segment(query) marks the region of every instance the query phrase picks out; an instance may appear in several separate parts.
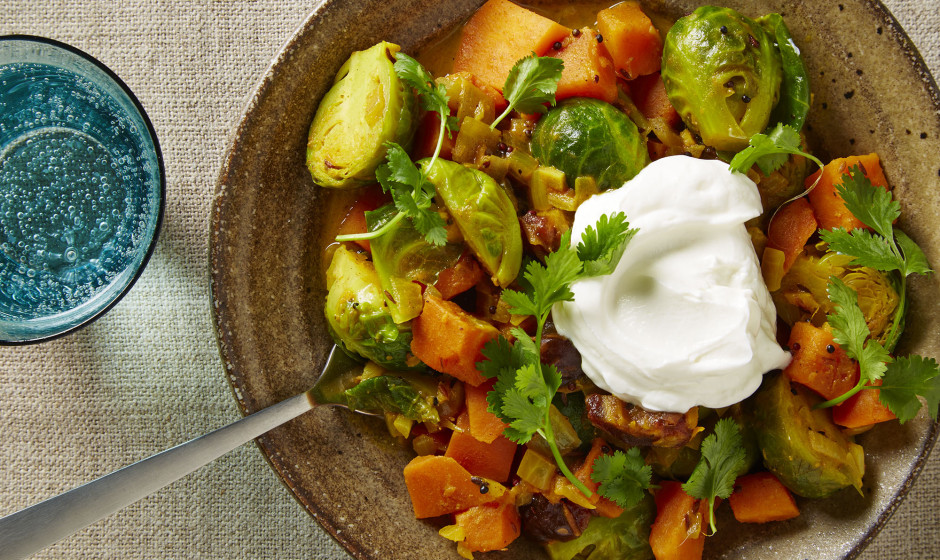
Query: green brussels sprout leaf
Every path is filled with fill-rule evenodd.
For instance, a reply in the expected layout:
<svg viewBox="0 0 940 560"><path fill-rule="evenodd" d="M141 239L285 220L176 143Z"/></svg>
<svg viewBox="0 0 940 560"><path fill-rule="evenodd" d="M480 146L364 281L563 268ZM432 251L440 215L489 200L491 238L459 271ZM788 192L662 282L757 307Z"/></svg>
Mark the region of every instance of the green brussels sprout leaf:
<svg viewBox="0 0 940 560"><path fill-rule="evenodd" d="M769 36L773 38L781 58L782 76L779 99L770 116L770 123L782 123L791 127L798 133L802 128L810 107L810 88L808 74L805 64L782 17L776 13L771 13L757 19Z"/></svg>
<svg viewBox="0 0 940 560"><path fill-rule="evenodd" d="M433 405L434 395L425 395L408 381L396 376L383 375L366 379L344 392L349 406L352 410L375 411L383 411L400 414L411 420L436 423L440 421L437 410Z"/></svg>
<svg viewBox="0 0 940 560"><path fill-rule="evenodd" d="M578 537L568 541L551 541L545 547L551 560L648 560L654 556L649 543L650 528L656 514L655 504L652 495L647 494L643 499L616 518L609 518L598 516L592 518L588 525Z"/></svg>
<svg viewBox="0 0 940 560"><path fill-rule="evenodd" d="M513 203L500 185L484 172L448 160L438 159L434 160L422 160L419 164L463 235L465 240L486 270L492 275L495 285L508 286L517 276L522 258L522 233Z"/></svg>

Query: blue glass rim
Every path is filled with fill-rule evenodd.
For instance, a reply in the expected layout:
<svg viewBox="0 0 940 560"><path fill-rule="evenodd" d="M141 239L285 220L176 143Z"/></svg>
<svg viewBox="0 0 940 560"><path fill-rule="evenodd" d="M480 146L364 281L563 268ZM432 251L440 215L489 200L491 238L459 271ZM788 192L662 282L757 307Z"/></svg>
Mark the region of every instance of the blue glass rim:
<svg viewBox="0 0 940 560"><path fill-rule="evenodd" d="M61 330L42 334L29 338L10 340L0 333L0 346L19 346L48 341L68 335L92 323L113 308L132 288L147 266L157 243L164 219L166 200L166 176L163 156L155 129L146 111L135 94L119 76L106 65L91 55L74 46L50 38L25 34L0 35L0 45L7 42L17 41L50 46L67 52L85 60L101 71L117 86L130 102L144 124L153 147L153 154L157 167L157 175L158 189L156 218L153 224L153 233L149 243L142 254L140 262L127 282L105 305L77 323Z"/></svg>

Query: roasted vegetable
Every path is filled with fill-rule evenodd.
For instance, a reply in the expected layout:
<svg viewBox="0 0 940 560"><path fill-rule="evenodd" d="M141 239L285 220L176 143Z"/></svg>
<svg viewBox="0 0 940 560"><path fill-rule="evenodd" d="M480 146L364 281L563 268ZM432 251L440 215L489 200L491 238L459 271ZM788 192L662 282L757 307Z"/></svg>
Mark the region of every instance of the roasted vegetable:
<svg viewBox="0 0 940 560"><path fill-rule="evenodd" d="M747 402L747 414L755 429L766 467L778 477L785 486L798 495L810 498L826 497L849 485L861 490L864 467L863 449L847 436L833 423L828 410L816 410L812 407L821 400L799 384L791 384L787 377L781 374L768 374L758 392Z"/></svg>
<svg viewBox="0 0 940 560"><path fill-rule="evenodd" d="M551 542L546 548L552 560L643 560L652 559L653 555L649 543L650 526L655 516L655 509L652 496L647 495L642 501L616 518L594 517L578 538L565 542Z"/></svg>
<svg viewBox="0 0 940 560"><path fill-rule="evenodd" d="M356 410L375 411L383 411L401 415L410 420L435 423L439 422L439 416L434 404L435 391L429 389L429 384L412 383L401 377L389 375L382 375L365 379L355 386L345 391L349 407ZM430 388L434 390L437 386L431 383Z"/></svg>
<svg viewBox="0 0 940 560"><path fill-rule="evenodd" d="M624 182L632 178L650 162L645 137L640 134L636 126L626 115L611 105L598 100L586 98L573 98L561 102L540 119L534 131L531 146L532 154L543 164L557 168L565 173L568 184L573 185L576 178L585 176L592 177L601 191L622 186Z"/></svg>
<svg viewBox="0 0 940 560"><path fill-rule="evenodd" d="M780 55L775 47L773 38L767 35L758 23L729 8L704 6L677 21L667 34L663 53L662 75L669 98L688 127L700 135L705 144L724 151L739 151L747 146L749 137L767 128L772 110L777 103L782 75Z"/></svg>
<svg viewBox="0 0 940 560"><path fill-rule="evenodd" d="M338 188L350 188L373 182L375 169L385 158L385 142L396 142L408 150L417 125L415 97L411 89L400 80L394 69L394 58L400 47L391 43L381 42L366 50L354 52L337 73L333 85L321 101L309 131L306 153L306 165L315 183L323 187Z"/></svg>
<svg viewBox="0 0 940 560"><path fill-rule="evenodd" d="M455 242L439 246L431 244L415 228L411 220L401 220L383 235L370 241L373 261L381 283L381 288L386 295L387 303L396 323L402 323L414 318L420 313L422 306L422 288L417 282L426 285L434 284L442 271L455 265L463 252L463 247ZM366 215L370 231L376 230L395 215L396 211L392 205L386 205Z"/></svg>
<svg viewBox="0 0 940 560"><path fill-rule="evenodd" d="M333 337L348 350L390 369L401 370L424 367L411 355L410 346L412 337L410 326L405 324L399 325L395 323L385 302L378 275L364 254L355 253L340 245L336 251L326 274L328 292L325 309L326 318Z"/></svg>
<svg viewBox="0 0 940 560"><path fill-rule="evenodd" d="M623 401L615 396L607 394L591 394L586 399L587 414L591 423L608 435L607 439L618 446L630 447L639 445L669 447L682 447L697 433L698 407L684 413L660 412L648 411L640 407Z"/></svg>
<svg viewBox="0 0 940 560"><path fill-rule="evenodd" d="M904 319L897 316L899 297L892 279L886 274L871 268L851 265L852 257L830 252L819 256L804 253L796 258L787 274L783 277L780 290L773 294L779 316L791 325L803 319L809 319L818 327L824 322L827 314L833 312L833 305L828 296L827 290L830 277L837 277L858 293L858 302L873 338L884 343L893 322Z"/></svg>
<svg viewBox="0 0 940 560"><path fill-rule="evenodd" d="M418 163L423 165L428 178L435 186L438 195L455 221L466 242L484 267L492 276L494 283L501 286L507 286L515 280L521 263L522 251L521 231L513 203L500 185L485 173L448 160L437 159L428 167L428 159Z"/></svg>
<svg viewBox="0 0 940 560"><path fill-rule="evenodd" d="M808 73L799 51L793 40L792 36L781 15L776 13L771 13L757 19L758 23L763 26L768 36L773 39L781 58L782 77L778 101L771 114L770 121L771 126L779 122L791 127L800 132L809 111L810 101L810 89Z"/></svg>

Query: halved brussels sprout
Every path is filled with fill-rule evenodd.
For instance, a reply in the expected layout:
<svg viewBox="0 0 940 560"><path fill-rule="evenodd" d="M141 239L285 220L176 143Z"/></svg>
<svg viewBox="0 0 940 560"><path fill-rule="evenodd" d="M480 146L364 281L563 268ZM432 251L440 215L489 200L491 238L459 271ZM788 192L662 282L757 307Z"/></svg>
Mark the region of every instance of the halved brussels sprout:
<svg viewBox="0 0 940 560"><path fill-rule="evenodd" d="M892 323L904 319L898 316L900 298L890 277L885 273L871 268L851 265L854 257L828 252L820 256L804 253L797 257L787 274L783 277L780 289L772 294L780 316L788 325L807 318L820 327L828 314L833 312L834 307L828 296L829 277L837 277L858 293L858 302L873 338L885 345Z"/></svg>
<svg viewBox="0 0 940 560"><path fill-rule="evenodd" d="M826 497L849 485L861 490L864 471L863 448L856 444L832 422L830 410L812 408L821 400L807 389L795 383L791 384L787 376L779 374L767 374L761 387L755 395L746 401L748 416L752 421L763 456L765 466L772 472L793 492L803 497L814 498Z"/></svg>
<svg viewBox="0 0 940 560"><path fill-rule="evenodd" d="M420 422L438 423L440 419L434 403L436 385L432 385L432 390L427 390L426 384L414 383L407 378L390 375L381 375L363 380L358 384L344 392L349 406L352 410L383 411L401 415L408 419Z"/></svg>
<svg viewBox="0 0 940 560"><path fill-rule="evenodd" d="M381 42L366 50L354 52L337 73L334 84L321 101L309 131L306 155L306 165L315 183L323 187L338 188L350 188L373 182L375 169L384 160L386 152L385 142L397 142L408 151L417 125L416 112L416 100L412 89L401 81L394 70L394 56L401 48L393 43Z"/></svg>
<svg viewBox="0 0 940 560"><path fill-rule="evenodd" d="M670 100L689 129L699 134L706 145L725 151L739 151L747 146L749 138L767 127L772 109L777 103L782 76L780 55L772 39L758 23L729 8L704 6L677 21L669 31L665 41L661 74Z"/></svg>
<svg viewBox="0 0 940 560"><path fill-rule="evenodd" d="M363 254L357 254L340 245L335 252L326 274L328 293L324 310L330 331L336 341L350 351L390 369L404 370L424 367L410 352L411 332L409 325L396 325L386 304L378 276L373 266Z"/></svg>
<svg viewBox="0 0 940 560"><path fill-rule="evenodd" d="M561 102L541 117L533 133L531 144L532 154L544 165L552 166L564 172L570 187L578 177L592 177L601 191L622 186L650 162L645 138L626 114L607 103L595 99L581 98L570 98Z"/></svg>
<svg viewBox="0 0 940 560"><path fill-rule="evenodd" d="M370 241L373 262L391 314L396 323L403 323L417 316L423 307L422 289L416 282L428 285L435 283L440 272L456 263L463 251L462 245L451 243L439 246L429 243L424 236L417 231L409 218L400 221L383 235ZM397 211L392 205L387 205L366 214L370 232L376 230L393 217Z"/></svg>
<svg viewBox="0 0 940 560"><path fill-rule="evenodd" d="M652 560L654 556L649 543L650 529L656 514L655 504L651 495L647 493L639 503L616 518L593 517L579 537L565 542L557 541L546 544L546 550L552 560L645 560Z"/></svg>
<svg viewBox="0 0 940 560"><path fill-rule="evenodd" d="M437 158L432 163L426 159L417 163L423 167L428 178L434 185L438 196L454 219L465 240L482 265L492 276L494 283L502 287L507 286L515 280L521 264L522 254L522 243L521 230L513 203L500 185L486 173L454 162Z"/></svg>

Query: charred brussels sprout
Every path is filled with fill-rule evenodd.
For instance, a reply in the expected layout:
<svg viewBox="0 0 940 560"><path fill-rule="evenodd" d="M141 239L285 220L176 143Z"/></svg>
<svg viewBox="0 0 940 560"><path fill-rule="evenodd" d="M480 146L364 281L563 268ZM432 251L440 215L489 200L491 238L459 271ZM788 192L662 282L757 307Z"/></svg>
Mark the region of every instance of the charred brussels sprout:
<svg viewBox="0 0 940 560"><path fill-rule="evenodd" d="M531 145L532 154L544 165L552 166L564 172L569 186L579 177L592 177L600 190L618 188L631 179L644 167L650 163L645 137L640 134L636 126L625 114L609 104L595 99L571 98L561 102L540 119L533 133Z"/></svg>
<svg viewBox="0 0 940 560"><path fill-rule="evenodd" d="M759 24L731 9L705 6L676 22L667 35L664 46L662 73L668 96L687 126L700 135L705 144L724 151L739 151L747 146L749 137L767 128L771 112L777 103L782 76L780 56L772 39Z"/></svg>
<svg viewBox="0 0 940 560"><path fill-rule="evenodd" d="M327 272L327 284L328 292L325 309L325 314L331 333L338 343L350 351L390 369L403 370L423 367L410 352L411 332L408 326L395 324L385 302L378 276L372 264L361 254L354 253L341 246L336 251Z"/></svg>
<svg viewBox="0 0 940 560"><path fill-rule="evenodd" d="M375 169L385 158L385 141L396 142L408 150L416 127L416 100L411 88L401 81L394 70L394 55L401 49L396 45L383 41L366 50L354 52L337 73L333 85L321 101L309 131L306 155L306 165L315 183L323 187L338 188L350 188L373 182Z"/></svg>
<svg viewBox="0 0 940 560"><path fill-rule="evenodd" d="M435 159L429 167L427 159L418 163L424 167L429 180L434 184L437 194L455 221L465 240L484 267L492 276L494 283L503 287L508 286L517 277L522 257L522 243L521 230L514 206L508 195L496 181L481 171L447 160Z"/></svg>
<svg viewBox="0 0 940 560"><path fill-rule="evenodd" d="M748 414L752 421L763 456L765 466L772 472L793 492L803 497L814 498L826 497L847 486L853 486L860 491L864 470L863 450L839 429L832 421L828 410L814 410L813 406L821 401L797 383L791 384L787 377L781 374L766 375L763 385L748 402Z"/></svg>
<svg viewBox="0 0 940 560"><path fill-rule="evenodd" d="M649 542L650 528L656 513L652 496L648 494L637 505L615 518L593 517L579 537L566 542L555 541L545 545L551 560L571 560L576 558L580 560L652 560L653 554Z"/></svg>

